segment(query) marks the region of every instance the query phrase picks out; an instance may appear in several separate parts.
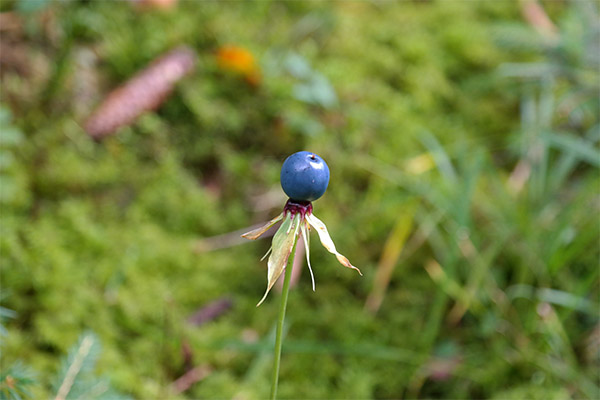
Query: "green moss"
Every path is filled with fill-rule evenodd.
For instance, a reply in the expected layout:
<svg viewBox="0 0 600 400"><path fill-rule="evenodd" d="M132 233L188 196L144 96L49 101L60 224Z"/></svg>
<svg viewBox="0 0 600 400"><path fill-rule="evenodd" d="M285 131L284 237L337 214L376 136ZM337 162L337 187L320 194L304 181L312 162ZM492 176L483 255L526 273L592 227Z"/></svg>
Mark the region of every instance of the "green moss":
<svg viewBox="0 0 600 400"><path fill-rule="evenodd" d="M258 260L268 248L268 240L199 252L197 240L241 229L278 214L285 200L278 183L280 162L294 151L310 149L325 157L332 172L329 192L315 204L315 213L326 222L339 249L366 273L363 279L345 269L313 239L311 252L318 290L312 293L306 270L290 295L279 390L281 398L545 398L590 397L598 388L592 330L597 321L598 275L597 166L577 152L583 147L597 151L597 95L598 68L586 56L589 30L584 5L547 5L562 35L558 47L550 47L523 22L517 2L261 2L238 4L181 2L171 10L137 9L127 2L49 2L47 19L37 12L25 15L26 28L15 44L39 66L30 80L18 65L3 67L0 155L0 242L3 306L15 311L18 317L3 321L2 357L10 363L19 360L38 372L35 397L54 397L51 385L62 359L84 331L93 330L103 345L96 368L121 392L136 398L174 398L171 384L192 366L207 365L213 371L182 394L181 398L265 398L268 393L277 294L258 309L254 308L266 285L266 268ZM89 139L80 124L94 103L164 52L182 43L198 52L198 67L160 108L99 143ZM365 303L378 279L378 264L394 223L410 204L416 204L414 229L393 272L381 307L375 315L365 310ZM219 69L213 54L223 44L238 44L251 50L263 74L257 88ZM232 308L214 321L194 327L187 318L212 300L231 298ZM548 157L532 165L530 177L518 194L513 188L515 166L529 159L538 144ZM523 78L515 64L535 60L558 65L550 79ZM81 73L80 49L91 51L98 58ZM566 132L572 142L555 145L544 134ZM311 96L294 96L300 84ZM420 160L424 168L417 172L409 166ZM80 88L91 88L82 103Z"/></svg>

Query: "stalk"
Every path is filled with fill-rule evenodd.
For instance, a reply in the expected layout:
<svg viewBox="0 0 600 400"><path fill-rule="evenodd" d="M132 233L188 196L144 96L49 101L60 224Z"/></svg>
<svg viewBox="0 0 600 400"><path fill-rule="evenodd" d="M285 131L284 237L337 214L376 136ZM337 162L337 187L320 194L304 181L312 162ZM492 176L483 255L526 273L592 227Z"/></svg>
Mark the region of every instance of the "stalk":
<svg viewBox="0 0 600 400"><path fill-rule="evenodd" d="M281 296L281 300L277 325L274 353L274 361L272 377L272 386L270 399L275 400L277 392L279 372L281 356L283 327L287 304L289 290L292 272L296 249L294 244L292 255L288 260L293 260L286 268Z"/></svg>

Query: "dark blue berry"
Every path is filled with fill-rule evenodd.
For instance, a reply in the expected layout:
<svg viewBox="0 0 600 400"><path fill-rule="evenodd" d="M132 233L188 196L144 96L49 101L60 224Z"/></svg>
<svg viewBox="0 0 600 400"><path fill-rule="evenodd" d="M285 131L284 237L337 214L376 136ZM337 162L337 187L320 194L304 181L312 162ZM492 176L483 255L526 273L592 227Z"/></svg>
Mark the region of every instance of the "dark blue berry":
<svg viewBox="0 0 600 400"><path fill-rule="evenodd" d="M305 151L300 151L289 156L284 162L281 171L281 185L284 191L292 200L301 201L313 201L321 197L326 191L329 181L330 174L328 166L322 158L313 153Z"/></svg>

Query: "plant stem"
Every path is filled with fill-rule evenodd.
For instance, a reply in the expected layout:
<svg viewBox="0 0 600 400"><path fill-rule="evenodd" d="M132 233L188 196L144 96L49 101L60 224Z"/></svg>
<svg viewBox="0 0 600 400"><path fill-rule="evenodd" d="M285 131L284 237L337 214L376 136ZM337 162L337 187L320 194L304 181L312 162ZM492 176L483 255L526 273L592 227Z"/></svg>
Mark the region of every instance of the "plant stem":
<svg viewBox="0 0 600 400"><path fill-rule="evenodd" d="M295 246L290 258L292 261L286 268L284 277L284 281L281 296L281 300L277 325L275 346L274 351L274 361L272 377L272 386L270 399L275 400L276 398L278 384L279 370L281 357L282 341L282 334L289 290L293 266L293 261L295 257Z"/></svg>

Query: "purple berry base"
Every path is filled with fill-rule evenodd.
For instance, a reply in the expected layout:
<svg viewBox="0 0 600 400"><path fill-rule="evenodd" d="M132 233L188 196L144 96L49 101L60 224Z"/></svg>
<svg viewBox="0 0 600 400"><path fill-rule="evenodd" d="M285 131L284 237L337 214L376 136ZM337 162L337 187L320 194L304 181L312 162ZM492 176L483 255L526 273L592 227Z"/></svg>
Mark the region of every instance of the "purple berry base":
<svg viewBox="0 0 600 400"><path fill-rule="evenodd" d="M299 201L288 199L284 207L284 217L289 213L292 218L299 213L303 220L307 215L311 215L313 210L312 203L309 201Z"/></svg>

